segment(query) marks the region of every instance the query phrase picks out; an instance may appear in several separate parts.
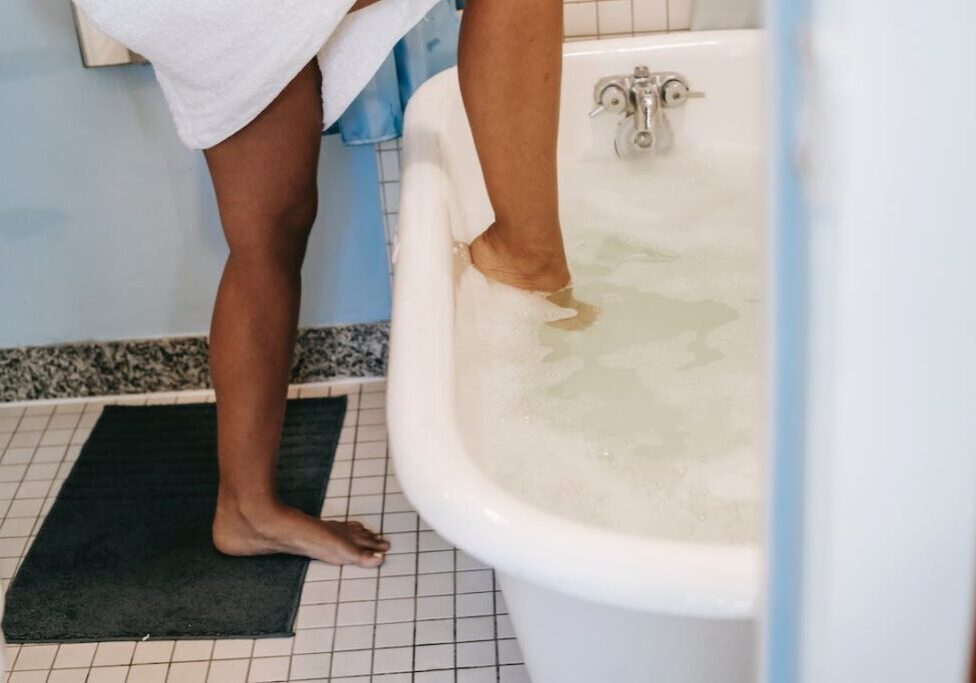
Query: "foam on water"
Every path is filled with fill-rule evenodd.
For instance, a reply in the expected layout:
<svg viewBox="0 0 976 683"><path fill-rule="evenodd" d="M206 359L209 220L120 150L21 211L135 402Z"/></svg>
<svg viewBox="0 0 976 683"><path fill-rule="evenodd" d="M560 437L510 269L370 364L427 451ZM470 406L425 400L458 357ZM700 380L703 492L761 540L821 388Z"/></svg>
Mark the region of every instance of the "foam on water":
<svg viewBox="0 0 976 683"><path fill-rule="evenodd" d="M720 157L685 154L644 164L588 163L562 171L563 218L577 298L598 308L597 320L583 331L568 330L552 323L572 313L543 298L490 282L469 266L460 273L457 293L458 387L463 435L483 470L515 495L561 515L620 531L674 540L740 543L757 541L759 531L761 462L763 269L759 162L754 156L724 154Z"/></svg>

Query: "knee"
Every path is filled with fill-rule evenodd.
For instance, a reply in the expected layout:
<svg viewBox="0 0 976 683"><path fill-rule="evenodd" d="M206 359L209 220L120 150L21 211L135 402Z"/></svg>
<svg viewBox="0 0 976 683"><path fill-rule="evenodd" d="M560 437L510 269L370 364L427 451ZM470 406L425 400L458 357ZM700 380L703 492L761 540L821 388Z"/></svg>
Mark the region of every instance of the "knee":
<svg viewBox="0 0 976 683"><path fill-rule="evenodd" d="M244 220L247 227L237 232L236 237L228 240L232 257L236 260L258 265L299 270L303 262L310 233L317 215L318 205L317 191L312 188L305 191L297 191L291 195L252 210Z"/></svg>

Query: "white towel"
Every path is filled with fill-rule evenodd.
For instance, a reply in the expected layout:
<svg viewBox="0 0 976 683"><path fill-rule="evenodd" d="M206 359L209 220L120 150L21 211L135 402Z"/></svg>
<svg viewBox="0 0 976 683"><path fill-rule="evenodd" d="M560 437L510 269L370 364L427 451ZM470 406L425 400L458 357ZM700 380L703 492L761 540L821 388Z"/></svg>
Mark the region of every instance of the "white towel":
<svg viewBox="0 0 976 683"><path fill-rule="evenodd" d="M396 42L429 11L438 0L383 0L348 15L354 0L74 0L97 27L152 63L183 142L191 148L210 148L245 126L269 105L298 72L316 56L323 76L323 128L333 124L376 72Z"/></svg>

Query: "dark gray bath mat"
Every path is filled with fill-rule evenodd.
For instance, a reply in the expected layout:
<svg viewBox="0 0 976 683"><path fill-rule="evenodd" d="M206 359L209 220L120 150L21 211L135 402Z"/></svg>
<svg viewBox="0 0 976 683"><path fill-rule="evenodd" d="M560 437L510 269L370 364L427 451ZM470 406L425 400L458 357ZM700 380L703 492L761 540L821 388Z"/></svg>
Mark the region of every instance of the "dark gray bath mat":
<svg viewBox="0 0 976 683"><path fill-rule="evenodd" d="M262 637L291 635L308 560L284 555L241 558L223 556L212 547L210 529L217 487L217 471L214 403L158 406L106 406L7 592L3 630L9 642L67 642L152 639ZM278 487L281 500L317 516L320 512L346 406L345 397L288 401L278 468Z"/></svg>

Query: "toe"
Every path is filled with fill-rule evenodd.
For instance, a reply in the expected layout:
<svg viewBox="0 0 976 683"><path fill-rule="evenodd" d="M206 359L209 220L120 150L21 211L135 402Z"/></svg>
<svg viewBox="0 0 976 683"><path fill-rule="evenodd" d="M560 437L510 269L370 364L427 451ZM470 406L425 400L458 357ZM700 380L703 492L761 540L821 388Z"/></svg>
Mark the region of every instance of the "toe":
<svg viewBox="0 0 976 683"><path fill-rule="evenodd" d="M388 541L387 541L377 534L366 528L353 530L352 537L353 542L359 547L364 548L382 551L388 550L390 546Z"/></svg>
<svg viewBox="0 0 976 683"><path fill-rule="evenodd" d="M383 552L376 551L372 549L360 547L356 549L351 560L352 563L364 568L374 568L379 566L383 563L385 556Z"/></svg>

